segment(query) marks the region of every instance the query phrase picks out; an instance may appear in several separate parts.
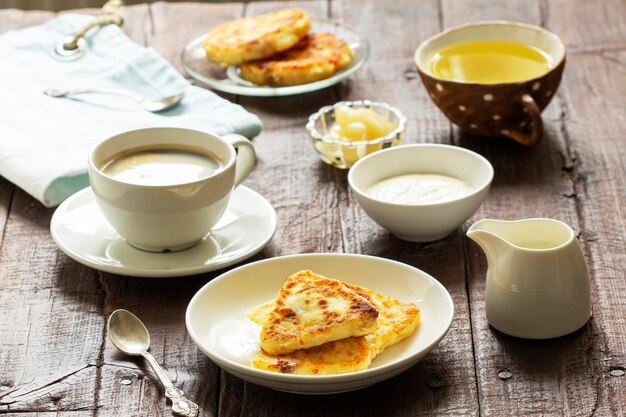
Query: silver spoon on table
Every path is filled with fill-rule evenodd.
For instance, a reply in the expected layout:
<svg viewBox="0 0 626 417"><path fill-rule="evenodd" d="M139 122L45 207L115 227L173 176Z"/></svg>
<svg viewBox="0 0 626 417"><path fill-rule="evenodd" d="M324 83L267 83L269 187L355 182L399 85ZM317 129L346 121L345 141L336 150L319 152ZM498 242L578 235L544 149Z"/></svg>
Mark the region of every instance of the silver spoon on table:
<svg viewBox="0 0 626 417"><path fill-rule="evenodd" d="M186 94L182 93L170 96L157 100L150 100L135 93L129 91L117 89L103 89L93 88L89 89L83 88L77 88L75 89L47 89L43 90L43 93L51 97L61 97L82 94L96 93L99 94L110 94L124 96L133 99L138 103L146 110L152 112L160 112L171 108L179 104Z"/></svg>
<svg viewBox="0 0 626 417"><path fill-rule="evenodd" d="M130 312L122 309L117 309L109 317L107 326L109 338L115 347L124 353L133 356L143 356L147 361L165 388L165 394L172 402L172 411L177 414L188 417L196 417L198 414L198 406L191 401L185 398L183 392L175 387L157 361L148 351L150 344L150 336L148 331L140 319Z"/></svg>

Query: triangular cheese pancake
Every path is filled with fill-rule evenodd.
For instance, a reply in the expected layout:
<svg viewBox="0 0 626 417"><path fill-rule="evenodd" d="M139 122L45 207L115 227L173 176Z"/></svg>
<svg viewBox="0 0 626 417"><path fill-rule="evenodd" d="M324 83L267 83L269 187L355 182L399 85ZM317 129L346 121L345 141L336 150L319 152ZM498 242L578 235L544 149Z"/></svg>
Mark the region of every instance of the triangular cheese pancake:
<svg viewBox="0 0 626 417"><path fill-rule="evenodd" d="M255 323L261 326L265 325L267 323L270 312L274 309L275 305L275 300L271 300L267 302L250 310L246 312L247 317Z"/></svg>
<svg viewBox="0 0 626 417"><path fill-rule="evenodd" d="M358 336L326 343L316 347L300 350L284 355L271 355L262 351L252 360L252 365L256 368L274 372L307 375L328 375L359 371L367 369L371 362L370 348L364 336Z"/></svg>
<svg viewBox="0 0 626 417"><path fill-rule="evenodd" d="M418 307L411 303L403 302L391 297L386 296L372 290L350 284L344 283L345 286L368 300L379 311L378 322L378 328L373 332L365 336L370 347L372 360L386 348L397 343L411 335L420 324L420 311Z"/></svg>
<svg viewBox="0 0 626 417"><path fill-rule="evenodd" d="M350 337L362 336L372 332L378 327L378 312L369 300L349 289L340 281L324 277L309 271L300 271L288 277L279 292L274 305L262 327L261 334L261 346L264 351L273 355L281 355L321 345L325 343Z"/></svg>
<svg viewBox="0 0 626 417"><path fill-rule="evenodd" d="M338 374L363 370L368 368L371 362L370 347L364 336L358 336L331 342L312 348L300 350L284 355L271 355L262 351L253 358L252 365L256 368L273 372L307 375L325 375ZM248 312L248 317L254 322L262 326L266 323L270 312L275 307L275 300L272 300Z"/></svg>
<svg viewBox="0 0 626 417"><path fill-rule="evenodd" d="M252 366L261 369L274 372L300 374L315 374L322 375L352 372L367 369L373 359L377 356L386 348L397 343L411 335L420 324L420 311L414 304L402 302L398 300L359 286L343 283L348 288L367 299L374 305L379 312L378 320L378 329L364 336L349 338L324 344L313 348L301 350L285 355L271 355L262 351L252 360ZM248 312L248 317L256 323L262 326L268 322L269 315L275 306L275 300L271 300Z"/></svg>

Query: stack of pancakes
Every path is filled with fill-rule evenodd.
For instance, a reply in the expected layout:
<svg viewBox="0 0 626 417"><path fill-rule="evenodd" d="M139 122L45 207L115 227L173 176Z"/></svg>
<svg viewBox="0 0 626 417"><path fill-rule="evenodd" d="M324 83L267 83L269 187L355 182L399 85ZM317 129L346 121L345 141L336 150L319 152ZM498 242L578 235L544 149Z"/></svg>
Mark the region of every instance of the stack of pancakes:
<svg viewBox="0 0 626 417"><path fill-rule="evenodd" d="M207 58L224 66L239 65L241 77L258 85L285 86L304 84L327 78L350 64L355 54L347 43L330 33L309 34L311 22L307 12L302 9L287 9L265 14L225 22L209 32L203 43Z"/></svg>
<svg viewBox="0 0 626 417"><path fill-rule="evenodd" d="M261 352L253 359L252 364L256 368L283 373L320 375L337 374L367 369L374 358L387 347L397 343L412 334L420 323L420 311L414 304L406 303L361 287L325 277L306 270L295 273L287 278L276 299L264 304L247 313L250 319L261 326Z"/></svg>

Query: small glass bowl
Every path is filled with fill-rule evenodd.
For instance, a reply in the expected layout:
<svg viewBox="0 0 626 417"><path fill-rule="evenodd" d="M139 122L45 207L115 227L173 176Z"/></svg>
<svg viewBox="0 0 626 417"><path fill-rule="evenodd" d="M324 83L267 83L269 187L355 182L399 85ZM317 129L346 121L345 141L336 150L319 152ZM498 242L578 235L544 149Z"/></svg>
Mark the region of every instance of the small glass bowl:
<svg viewBox="0 0 626 417"><path fill-rule="evenodd" d="M343 101L330 106L323 107L317 112L310 116L307 124L306 129L322 161L335 167L345 169L349 168L361 158L376 151L398 145L403 141L406 130L407 119L398 109L382 102L374 102L367 100L359 100L355 101ZM335 122L335 108L344 106L355 108L368 108L395 124L396 128L388 134L382 137L366 141L349 141L337 140L330 135L330 130Z"/></svg>

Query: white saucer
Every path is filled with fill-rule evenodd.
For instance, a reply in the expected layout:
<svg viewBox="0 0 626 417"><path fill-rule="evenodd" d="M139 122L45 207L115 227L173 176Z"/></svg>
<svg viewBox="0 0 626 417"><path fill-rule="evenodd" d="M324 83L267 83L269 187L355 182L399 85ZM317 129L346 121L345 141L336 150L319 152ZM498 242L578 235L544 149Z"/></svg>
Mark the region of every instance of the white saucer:
<svg viewBox="0 0 626 417"><path fill-rule="evenodd" d="M110 226L97 206L90 187L78 192L63 202L53 215L50 225L52 237L63 252L76 261L92 268L116 274L143 277L171 277L191 275L220 269L234 264L252 256L261 250L273 237L277 224L275 211L266 199L256 192L244 186L240 186L233 191L226 212L209 234L200 242L187 250L169 253L153 253L140 250L131 246Z"/></svg>

